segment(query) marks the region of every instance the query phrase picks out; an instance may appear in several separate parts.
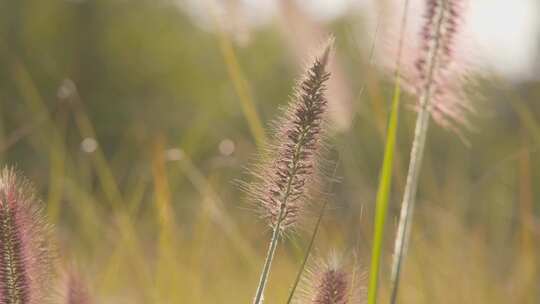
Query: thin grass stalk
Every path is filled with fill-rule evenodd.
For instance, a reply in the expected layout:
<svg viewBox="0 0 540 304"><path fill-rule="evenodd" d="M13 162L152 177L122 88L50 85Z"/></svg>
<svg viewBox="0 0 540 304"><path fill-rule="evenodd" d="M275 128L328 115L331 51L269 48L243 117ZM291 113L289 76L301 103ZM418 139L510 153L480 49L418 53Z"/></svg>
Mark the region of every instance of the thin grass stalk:
<svg viewBox="0 0 540 304"><path fill-rule="evenodd" d="M134 225L130 217L125 215L124 211L120 210L119 206L123 206L124 200L120 192L118 184L112 172L111 165L105 157L102 149L98 145L97 149L92 153L91 159L93 168L97 171L98 180L111 207L118 216L118 226L121 238L124 242L119 242L114 250L118 252L123 246L127 246L131 249L125 251L132 253L134 258L140 261L144 260L138 238L134 237L138 234L135 231ZM64 85L71 90L69 99L74 103L73 113L74 120L81 138L97 138L94 126L87 114L84 107L84 101L79 94L76 84L70 80L66 80ZM108 259L104 264L114 271L114 259L118 255L111 254ZM145 279L149 277L150 270L147 267L143 267L145 275L142 275ZM86 216L90 208L81 213ZM139 263L137 264L146 266L147 263ZM72 187L76 186L73 183Z"/></svg>
<svg viewBox="0 0 540 304"><path fill-rule="evenodd" d="M392 183L392 176L395 148L399 118L399 113L401 92L400 79L399 75L404 34L407 22L409 0L405 1L401 25L401 31L399 39L398 53L395 72L395 84L388 126L383 163L381 170L376 202L375 221L370 270L368 286L368 304L375 304L377 301L377 295L380 264L384 235L384 229L386 221L390 194Z"/></svg>
<svg viewBox="0 0 540 304"><path fill-rule="evenodd" d="M300 268L298 272L288 297L287 304L289 304L293 301L294 294L301 280L302 275L309 259L311 252L313 248L314 242L318 233L326 208L328 204L328 200L325 200L323 204L320 209L318 218L316 223L306 252ZM332 178L336 177L339 161L339 159L335 166L333 171ZM351 286L355 286L352 283Z"/></svg>
<svg viewBox="0 0 540 304"><path fill-rule="evenodd" d="M263 302L263 295L267 282L272 262L274 257L278 242L279 238L281 225L283 221L285 208L281 208L279 215L279 218L274 229L268 251L260 278L255 297L253 303L255 304L259 304Z"/></svg>
<svg viewBox="0 0 540 304"><path fill-rule="evenodd" d="M316 238L323 216L325 212L328 201L326 199L322 206L313 232L306 252L300 268L298 272L290 292L287 300L287 304L291 304L295 292L301 279L303 273L306 266Z"/></svg>
<svg viewBox="0 0 540 304"><path fill-rule="evenodd" d="M229 214L224 209L224 203L207 178L203 174L199 168L195 165L189 155L183 152L181 155L179 166L182 172L200 194L203 202L209 211L211 219L220 227L227 238L228 238L234 243L238 250L249 263L254 264L255 251L241 235L239 232L239 228L234 221L232 221Z"/></svg>
<svg viewBox="0 0 540 304"><path fill-rule="evenodd" d="M331 75L325 70L333 40L330 39L321 57L316 58L312 66L307 70L303 80L297 84L295 96L284 115L276 135L276 147L277 151L274 159L269 160L265 166L261 167L262 173L258 173L260 181L252 184L250 190L253 197L258 202L262 212L262 216L268 220L273 231L272 236L254 300L255 304L261 303L280 235L288 228L292 228L297 223L311 188L315 186L318 161L326 114L327 101L324 95L326 88L325 83Z"/></svg>
<svg viewBox="0 0 540 304"><path fill-rule="evenodd" d="M418 184L419 175L421 168L431 113L431 108L430 100L432 93L434 72L437 65L437 56L440 43L441 27L447 8L447 0L441 0L442 7L439 11L439 15L436 20L436 34L434 38L434 47L428 52L428 68L427 81L423 89L419 98L419 107L410 159L409 168L398 228L395 243L391 277L391 304L396 303L401 269L407 247L410 237L410 233Z"/></svg>
<svg viewBox="0 0 540 304"><path fill-rule="evenodd" d="M219 49L222 56L235 91L239 98L241 107L243 114L247 121L249 130L259 147L262 147L267 140L262 121L259 115L247 80L239 62L232 43L228 34L222 27L222 23L219 17L216 6L217 4L213 1L206 1L211 13L218 30L218 37Z"/></svg>
<svg viewBox="0 0 540 304"><path fill-rule="evenodd" d="M266 141L266 137L263 126L251 94L248 83L241 70L240 65L230 41L226 33L220 33L220 49L227 67L227 70L241 102L242 111L248 123L249 129L259 146L263 145Z"/></svg>

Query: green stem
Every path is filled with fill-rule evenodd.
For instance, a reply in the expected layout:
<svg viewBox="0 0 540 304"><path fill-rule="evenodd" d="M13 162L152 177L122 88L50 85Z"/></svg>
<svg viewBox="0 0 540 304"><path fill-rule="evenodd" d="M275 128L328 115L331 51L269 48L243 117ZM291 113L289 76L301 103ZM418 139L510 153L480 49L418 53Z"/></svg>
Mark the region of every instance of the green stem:
<svg viewBox="0 0 540 304"><path fill-rule="evenodd" d="M396 81L396 86L392 106L386 143L383 165L381 172L379 185L376 202L375 221L374 235L372 249L371 262L368 287L368 304L375 304L377 301L378 280L384 233L384 228L387 216L388 205L392 180L392 173L398 121L398 116L400 100L400 90L399 83Z"/></svg>
<svg viewBox="0 0 540 304"><path fill-rule="evenodd" d="M398 54L396 59L395 76L395 85L391 108L388 123L383 164L381 169L376 201L374 232L371 259L368 287L368 304L376 304L377 300L378 283L384 236L384 230L386 221L392 181L393 161L394 157L399 117L400 98L401 94L400 79L400 68L403 42L407 21L409 1L407 0L404 3L403 13L401 21L401 29L398 46Z"/></svg>

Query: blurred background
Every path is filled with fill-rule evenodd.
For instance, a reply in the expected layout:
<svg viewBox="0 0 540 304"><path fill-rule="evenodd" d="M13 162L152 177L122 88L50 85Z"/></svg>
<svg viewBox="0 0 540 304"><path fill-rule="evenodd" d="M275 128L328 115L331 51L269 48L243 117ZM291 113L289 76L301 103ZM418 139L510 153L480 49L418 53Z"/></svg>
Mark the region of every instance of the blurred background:
<svg viewBox="0 0 540 304"><path fill-rule="evenodd" d="M252 177L245 172L256 159L258 146L272 131L267 127L292 94L292 87L319 44L332 32L337 39L328 94L332 112L332 131L327 158L337 166L330 204L315 244L314 256L324 257L335 250L367 272L371 247L375 195L384 146L386 119L392 92L392 79L376 65L379 46L397 37L382 37L380 29L400 18L402 1L333 0L30 0L0 2L0 153L2 164L14 165L34 183L45 204L50 221L55 224L61 266L77 265L98 303L250 303L270 238L268 226L258 218L245 194L238 188L238 180L250 181ZM540 254L540 4L535 1L474 0L466 16L467 50L480 75L470 98L478 114L471 119L474 128L465 132L466 141L436 125L430 130L411 244L400 291L401 303L540 303ZM380 299L387 301L391 254L415 118L414 112L403 106L399 130L397 157L382 271ZM308 221L279 246L266 297L268 303L285 302L314 225ZM413 0L410 12L411 30L421 19L420 0Z"/></svg>

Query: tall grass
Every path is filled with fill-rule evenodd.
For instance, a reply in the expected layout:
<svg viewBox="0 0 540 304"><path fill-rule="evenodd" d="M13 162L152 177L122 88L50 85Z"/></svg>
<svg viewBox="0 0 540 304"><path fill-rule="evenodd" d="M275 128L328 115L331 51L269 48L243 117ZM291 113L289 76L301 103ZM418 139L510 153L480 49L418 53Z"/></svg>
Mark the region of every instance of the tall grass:
<svg viewBox="0 0 540 304"><path fill-rule="evenodd" d="M458 123L466 121L463 115L461 103L468 101L454 98L465 98L459 91L459 83L456 87L452 82L454 76L449 68L450 63L455 59L456 37L459 33L459 19L463 11L459 0L427 0L426 5L425 21L421 34L422 51L415 62L419 77L413 79L418 97L418 112L409 163L408 171L394 251L392 270L392 282L391 303L396 303L401 269L408 244L418 186L419 177L422 165L430 119L432 115L443 125L449 126L448 120L452 120Z"/></svg>
<svg viewBox="0 0 540 304"><path fill-rule="evenodd" d="M276 103L286 97L288 82L293 72L279 32L269 26L250 33L251 41L228 63L217 34L192 26L192 22L163 3L55 2L28 1L23 4L7 1L2 12L6 17L0 49L2 63L0 105L0 159L18 166L36 185L36 192L43 195L49 221L57 225L56 239L62 260L80 260L94 303L245 303L251 301L260 269L257 246L265 235L249 213L237 207L242 194L231 184L256 148L252 143L257 136L237 102L244 87L257 94L258 110L267 117ZM532 83L485 89L492 100L489 116L476 119L482 131L471 135L472 148L464 149L455 136L431 127L423 161L422 199L429 203L415 206L415 225L410 234L414 244L407 251L408 271L402 271L398 294L402 303L538 303L538 199L537 182L539 129L538 83ZM362 117L346 132L332 137L332 145L340 148L340 182L319 226L314 246L309 235L303 240L317 253L331 247L359 247L353 263L361 265L372 250L371 270L379 275L370 274L370 299L388 300L392 286L387 281L384 244L381 230L374 239L374 248L368 247L373 223L371 197L377 195L376 230L395 221L396 211L391 204L385 216L380 216L390 187L391 141L401 151L410 130L414 112L391 112L387 125L373 108L361 107ZM361 43L364 37L356 32L359 17L353 14L329 25L339 38L341 61L352 88L367 77L373 91L385 95L401 96L408 83L388 88L378 82L378 73L366 73L359 63L357 48L351 36ZM291 294L288 284L296 278L307 280L309 270L298 277L299 259L281 234L266 294L267 302L285 302ZM224 137L235 143L232 155L222 155L216 147ZM362 266L354 268L347 281L354 287L362 286ZM386 124L386 155L379 154L380 136ZM235 87L234 64L247 83ZM184 151L182 158L166 158L165 151ZM359 102L368 104L381 97L367 94ZM57 89L64 84L68 94L57 100ZM84 139L95 144L95 149L80 149ZM311 303L317 295L314 291L303 302ZM54 303L70 303L69 296ZM395 131L395 142L389 136ZM402 154L395 152L394 161Z"/></svg>
<svg viewBox="0 0 540 304"><path fill-rule="evenodd" d="M309 197L309 191L316 179L321 145L321 137L324 133L327 102L325 96L326 82L330 76L326 69L332 45L331 39L320 57L316 58L314 62L309 68L296 89L296 95L284 114L276 136L276 153L266 166L261 168L259 175L261 179L260 184L254 184L251 189L253 197L259 201L262 215L269 223L273 232L254 300L255 304L262 303L265 289L280 235L298 223L304 211L306 201Z"/></svg>

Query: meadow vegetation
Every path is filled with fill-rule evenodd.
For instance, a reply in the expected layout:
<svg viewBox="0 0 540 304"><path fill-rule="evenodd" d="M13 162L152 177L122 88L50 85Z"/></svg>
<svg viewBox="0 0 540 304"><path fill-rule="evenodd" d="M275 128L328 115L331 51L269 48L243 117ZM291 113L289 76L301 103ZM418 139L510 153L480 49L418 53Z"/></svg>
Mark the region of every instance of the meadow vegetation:
<svg viewBox="0 0 540 304"><path fill-rule="evenodd" d="M540 299L540 153L540 82L531 80L509 81L485 72L466 71L471 80L459 87L448 83L448 73L440 73L434 86L426 85L430 76L408 77L404 71L378 69L375 42L384 30L370 34L363 13L353 10L331 22L316 22L300 9L281 3L280 17L265 26L236 28L213 9L209 0L208 17L195 16L171 1L96 1L32 0L0 2L0 162L5 169L0 178L0 282L0 297L0 303L41 303L47 298L58 303L253 303L258 281L266 303L364 303L368 290L378 290L378 303L390 303L393 288L392 271L394 242L401 228L411 231L400 273L397 303L537 303ZM434 106L425 109L439 123L427 127L414 204L414 221L398 229L416 120L422 111L423 90L436 92ZM28 265L41 272L50 252L49 285L44 292L37 270L26 281L12 274ZM436 106L444 89L467 95L467 105ZM267 283L260 280L270 241L275 250ZM444 55L436 69L449 62L454 53L448 39L441 42ZM304 195L313 174L322 173L314 179L317 195ZM328 32L334 35L333 47L324 50ZM378 275L378 288L368 281L374 270ZM23 175L35 186L22 191ZM454 24L435 11L436 22ZM432 0L428 3L453 3L457 0ZM429 63L424 62L420 74L429 70ZM438 35L424 33L426 41ZM292 196L288 206L281 199ZM411 9L407 14L423 14Z"/></svg>

